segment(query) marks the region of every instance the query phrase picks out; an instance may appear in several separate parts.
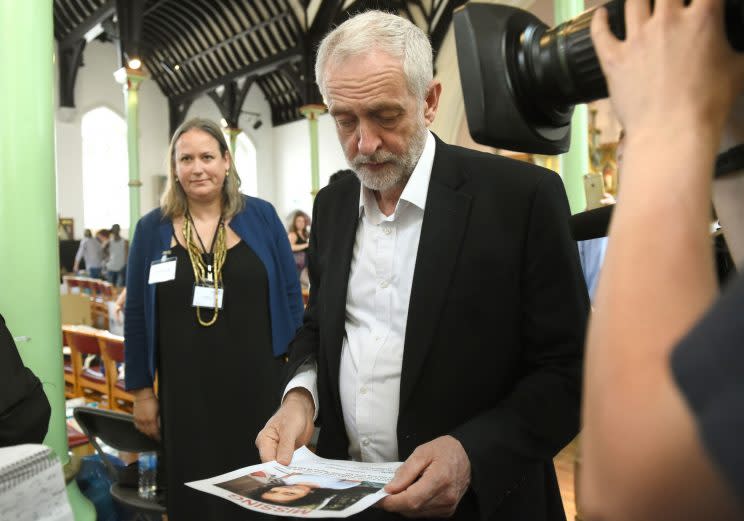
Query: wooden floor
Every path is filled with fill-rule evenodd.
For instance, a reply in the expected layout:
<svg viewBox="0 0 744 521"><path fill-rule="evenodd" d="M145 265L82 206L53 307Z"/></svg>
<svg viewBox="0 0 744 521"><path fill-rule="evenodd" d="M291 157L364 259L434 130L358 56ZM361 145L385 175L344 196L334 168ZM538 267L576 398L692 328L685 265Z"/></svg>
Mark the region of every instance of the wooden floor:
<svg viewBox="0 0 744 521"><path fill-rule="evenodd" d="M555 457L554 461L560 489L567 520L574 521L576 514L575 497L574 468L577 443L577 440L574 440Z"/></svg>

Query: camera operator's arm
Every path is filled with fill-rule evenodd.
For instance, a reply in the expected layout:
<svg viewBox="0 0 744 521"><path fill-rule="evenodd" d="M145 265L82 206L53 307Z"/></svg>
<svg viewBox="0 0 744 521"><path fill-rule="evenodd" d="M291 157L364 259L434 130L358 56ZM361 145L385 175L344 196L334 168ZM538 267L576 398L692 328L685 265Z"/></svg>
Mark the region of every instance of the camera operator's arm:
<svg viewBox="0 0 744 521"><path fill-rule="evenodd" d="M586 519L727 519L736 515L737 504L708 458L698 438L694 418L673 379L669 363L671 349L701 316L717 294L708 229L712 170L724 123L734 100L744 86L744 57L733 53L723 34L723 0L693 0L689 8L675 0L657 0L651 17L648 0L626 0L627 39L620 42L609 32L605 10L598 10L592 25L592 36L608 83L612 104L627 132L621 195L614 214L607 253L599 284L587 345L582 474L580 487Z"/></svg>

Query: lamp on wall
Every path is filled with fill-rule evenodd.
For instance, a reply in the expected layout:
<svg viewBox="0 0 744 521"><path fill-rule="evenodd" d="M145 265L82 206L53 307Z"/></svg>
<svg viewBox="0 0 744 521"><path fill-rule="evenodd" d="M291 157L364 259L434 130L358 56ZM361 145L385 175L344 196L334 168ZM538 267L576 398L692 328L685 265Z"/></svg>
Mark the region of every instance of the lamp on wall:
<svg viewBox="0 0 744 521"><path fill-rule="evenodd" d="M252 127L254 130L258 130L262 125L263 123L261 119L261 115L259 113L250 111L241 111L241 114L246 114L252 118L254 119L254 121Z"/></svg>
<svg viewBox="0 0 744 521"><path fill-rule="evenodd" d="M124 51L124 57L126 65L129 69L133 69L137 70L141 68L142 64L142 60L135 54L131 55Z"/></svg>

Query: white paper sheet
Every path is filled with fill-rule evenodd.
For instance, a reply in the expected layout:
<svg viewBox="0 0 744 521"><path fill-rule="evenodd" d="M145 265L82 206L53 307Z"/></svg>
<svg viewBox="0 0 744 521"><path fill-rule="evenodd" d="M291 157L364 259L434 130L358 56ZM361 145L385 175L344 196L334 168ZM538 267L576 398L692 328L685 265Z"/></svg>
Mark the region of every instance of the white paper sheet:
<svg viewBox="0 0 744 521"><path fill-rule="evenodd" d="M401 463L364 463L320 458L304 447L295 450L291 464L287 466L281 465L275 461L243 468L218 476L185 484L195 489L221 497L248 509L273 515L313 518L344 518L362 511L388 495L382 488L391 480Z"/></svg>

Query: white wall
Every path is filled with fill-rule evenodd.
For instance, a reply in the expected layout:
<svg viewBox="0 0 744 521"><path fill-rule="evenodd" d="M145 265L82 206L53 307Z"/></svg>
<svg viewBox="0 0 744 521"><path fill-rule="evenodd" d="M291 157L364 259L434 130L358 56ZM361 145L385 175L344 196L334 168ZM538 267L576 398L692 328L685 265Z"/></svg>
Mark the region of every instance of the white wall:
<svg viewBox="0 0 744 521"><path fill-rule="evenodd" d="M273 166L274 137L271 125L271 113L270 106L258 85L254 84L250 89L243 104L243 110L258 113L263 124L259 129L253 129L254 119L243 114L238 122L246 135L254 145L256 149L257 175L257 184L258 196L273 203L277 200L277 181ZM219 122L222 117L217 106L212 99L205 95L197 98L188 110L186 119L194 117L203 117Z"/></svg>
<svg viewBox="0 0 744 521"><path fill-rule="evenodd" d="M94 41L86 46L83 58L84 66L79 69L76 85L75 98L76 106L74 110L58 109L55 120L58 212L61 217L73 217L76 238L81 238L84 226L81 117L88 111L101 106L105 106L125 118L124 94L121 86L113 79L113 73L116 68L116 50L113 44ZM140 140L140 178L143 183L140 196L140 206L143 214L157 205L156 183L158 176L165 173L164 162L168 141L168 116L167 101L153 80L148 79L141 84L139 94ZM121 222L122 228L128 228L128 222ZM55 83L55 96L59 93ZM108 194L100 194L105 198Z"/></svg>
<svg viewBox="0 0 744 521"><path fill-rule="evenodd" d="M439 102L439 107L435 119L430 128L439 138L448 143L458 144L458 133L465 116L465 111L455 46L454 29L450 28L444 39L437 57L435 79L440 81L442 85L442 91Z"/></svg>
<svg viewBox="0 0 744 521"><path fill-rule="evenodd" d="M277 180L277 197L275 204L280 217L285 221L294 210L301 209L310 215L312 208L309 121L301 120L274 128L274 169ZM335 172L348 167L336 134L334 122L328 114L323 114L318 120L319 166L320 188L328 184L328 178Z"/></svg>

